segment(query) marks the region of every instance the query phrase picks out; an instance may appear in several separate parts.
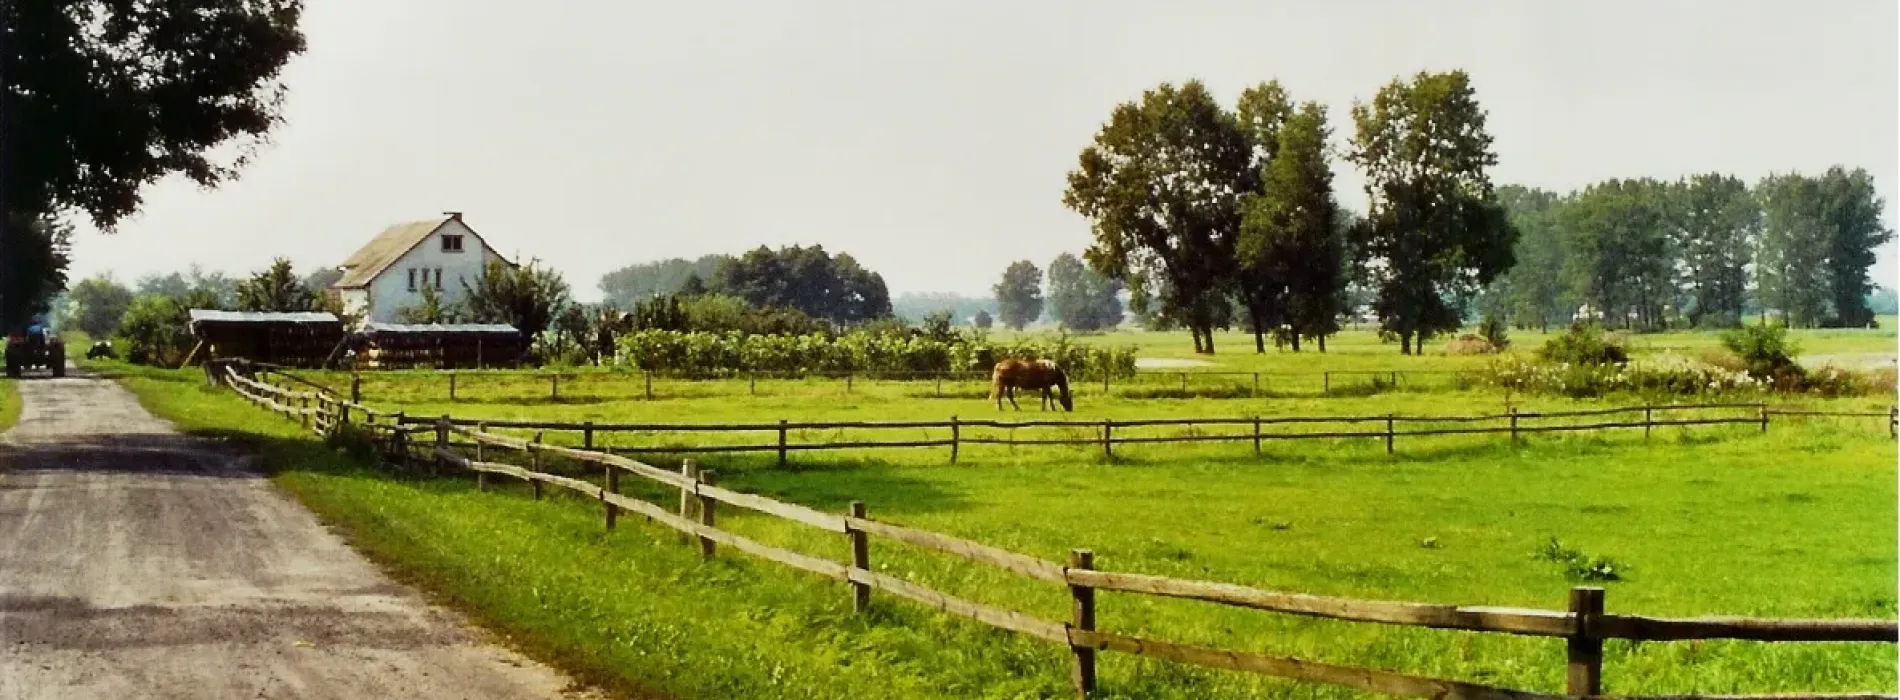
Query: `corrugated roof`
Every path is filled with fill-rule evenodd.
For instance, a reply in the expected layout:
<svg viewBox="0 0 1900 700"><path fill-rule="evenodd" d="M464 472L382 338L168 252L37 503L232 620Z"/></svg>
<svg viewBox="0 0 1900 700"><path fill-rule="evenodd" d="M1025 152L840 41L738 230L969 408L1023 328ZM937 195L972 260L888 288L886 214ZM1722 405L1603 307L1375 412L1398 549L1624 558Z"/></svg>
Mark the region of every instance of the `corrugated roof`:
<svg viewBox="0 0 1900 700"><path fill-rule="evenodd" d="M363 330L368 333L505 333L514 334L519 332L513 326L506 324L406 324L371 322L364 324Z"/></svg>
<svg viewBox="0 0 1900 700"><path fill-rule="evenodd" d="M400 223L387 228L343 263L344 275L331 286L337 288L350 288L366 286L379 274L452 218L446 216L438 219Z"/></svg>
<svg viewBox="0 0 1900 700"><path fill-rule="evenodd" d="M189 309L188 314L191 323L207 321L214 322L267 322L290 323L336 323L340 322L336 316L327 312L247 312L201 309Z"/></svg>

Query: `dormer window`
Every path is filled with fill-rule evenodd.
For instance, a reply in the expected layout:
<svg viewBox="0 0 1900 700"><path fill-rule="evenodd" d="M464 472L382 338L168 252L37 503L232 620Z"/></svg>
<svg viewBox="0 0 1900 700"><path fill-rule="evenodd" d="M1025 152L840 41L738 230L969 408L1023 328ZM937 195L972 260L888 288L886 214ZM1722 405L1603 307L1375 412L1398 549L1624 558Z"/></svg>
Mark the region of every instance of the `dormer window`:
<svg viewBox="0 0 1900 700"><path fill-rule="evenodd" d="M463 251L463 236L458 234L445 234L441 236L441 250L444 252L459 252Z"/></svg>

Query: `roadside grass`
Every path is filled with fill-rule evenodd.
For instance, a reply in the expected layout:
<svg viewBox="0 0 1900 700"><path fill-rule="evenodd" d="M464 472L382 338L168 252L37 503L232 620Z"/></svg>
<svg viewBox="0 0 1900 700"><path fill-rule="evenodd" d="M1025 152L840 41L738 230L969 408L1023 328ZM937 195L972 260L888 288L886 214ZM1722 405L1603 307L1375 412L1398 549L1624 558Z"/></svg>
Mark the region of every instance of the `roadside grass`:
<svg viewBox="0 0 1900 700"><path fill-rule="evenodd" d="M953 467L935 450L804 454L785 470L760 457L708 458L723 485L832 511L862 499L874 517L965 537L1059 561L1073 548L1091 548L1103 569L1192 577L1308 593L1463 604L1562 608L1572 585L1604 585L1610 611L1658 615L1895 616L1895 448L1879 420L1778 420L1768 435L1746 425L1658 430L1654 433L1532 436L1519 446L1497 437L1401 439L1396 457L1369 440L1277 444L1257 459L1244 444L1157 447L1106 460L1083 449L972 449ZM501 633L527 652L623 692L682 697L1054 697L1068 694L1066 651L875 594L872 614L852 615L846 586L725 551L705 562L672 531L631 516L605 532L598 502L559 494L537 503L516 483L477 492L467 478L402 475L349 460L284 420L203 385L198 370L166 371L96 363L118 375L154 412L193 432L252 441L276 470L273 478L390 570ZM1102 628L1158 638L1549 692L1562 691L1563 641L1355 624L1129 595L1103 594L1098 612ZM1606 653L1606 693L1635 694L1893 691L1891 645L1611 642ZM904 395L819 401L799 396L535 404L473 388L469 401L402 404L414 414L698 421L827 417L942 417L950 403L966 414L995 415L988 402L907 400ZM874 538L872 566L948 593L1060 620L1068 616L1065 590ZM1360 697L1354 693L1107 653L1100 662L1105 697ZM1401 393L1375 398L1247 402L1113 401L1089 416L1152 416L1164 403L1193 414L1247 411L1479 412L1502 397ZM844 537L725 507L719 525L768 543L844 561ZM1551 541L1613 563L1621 581L1584 581L1567 565L1541 556ZM626 477L626 492L668 505L677 495Z"/></svg>
<svg viewBox="0 0 1900 700"><path fill-rule="evenodd" d="M22 401L16 385L17 380L5 379L0 381L0 433L14 427L20 417L22 409Z"/></svg>

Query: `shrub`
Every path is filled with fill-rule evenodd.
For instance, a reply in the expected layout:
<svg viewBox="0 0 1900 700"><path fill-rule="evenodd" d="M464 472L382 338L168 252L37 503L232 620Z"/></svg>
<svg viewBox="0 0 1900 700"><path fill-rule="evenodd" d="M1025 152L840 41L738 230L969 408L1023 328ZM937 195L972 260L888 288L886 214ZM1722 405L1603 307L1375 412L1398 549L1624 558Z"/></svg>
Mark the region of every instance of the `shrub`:
<svg viewBox="0 0 1900 700"><path fill-rule="evenodd" d="M1449 355L1468 355L1491 354L1497 352L1498 348L1489 341L1477 335L1464 334L1446 344L1442 353Z"/></svg>
<svg viewBox="0 0 1900 700"><path fill-rule="evenodd" d="M1759 392L1766 385L1746 373L1670 354L1636 361L1622 365L1604 364L1534 363L1515 358L1496 360L1489 369L1489 380L1494 384L1520 392L1558 394L1574 398L1590 398L1618 392L1686 396L1748 392Z"/></svg>
<svg viewBox="0 0 1900 700"><path fill-rule="evenodd" d="M1106 372L1112 379L1134 376L1134 347L1108 348L1073 345L1064 336L1049 340L1025 340L1007 344L958 337L948 342L905 331L902 335L882 326L832 338L820 334L778 335L641 330L620 337L617 362L648 370L704 375L729 374L750 371L793 374L852 371L864 373L903 372L986 371L1003 358L1049 359L1063 366L1074 378L1099 378Z"/></svg>
<svg viewBox="0 0 1900 700"><path fill-rule="evenodd" d="M147 294L136 297L127 309L120 322L121 345L125 348L127 360L134 363L172 367L181 363L193 339L189 329L189 309L178 298L161 294Z"/></svg>
<svg viewBox="0 0 1900 700"><path fill-rule="evenodd" d="M1604 333L1598 325L1586 323L1572 324L1565 334L1552 338L1538 351L1539 356L1550 362L1578 365L1601 365L1624 364L1629 360L1622 336Z"/></svg>
<svg viewBox="0 0 1900 700"><path fill-rule="evenodd" d="M1580 581L1621 581L1624 567L1612 558L1588 555L1582 551L1565 546L1554 536L1534 554L1534 558L1556 562L1562 565L1565 576L1570 579Z"/></svg>
<svg viewBox="0 0 1900 700"><path fill-rule="evenodd" d="M1500 319L1494 316L1487 316L1480 325L1479 334L1495 351L1501 351L1509 347L1510 343L1508 338L1506 324Z"/></svg>
<svg viewBox="0 0 1900 700"><path fill-rule="evenodd" d="M1780 383L1788 377L1798 377L1801 373L1799 366L1794 363L1793 356L1798 353L1798 345L1786 337L1786 329L1782 325L1761 323L1744 327L1722 334L1722 344L1745 363L1751 376Z"/></svg>

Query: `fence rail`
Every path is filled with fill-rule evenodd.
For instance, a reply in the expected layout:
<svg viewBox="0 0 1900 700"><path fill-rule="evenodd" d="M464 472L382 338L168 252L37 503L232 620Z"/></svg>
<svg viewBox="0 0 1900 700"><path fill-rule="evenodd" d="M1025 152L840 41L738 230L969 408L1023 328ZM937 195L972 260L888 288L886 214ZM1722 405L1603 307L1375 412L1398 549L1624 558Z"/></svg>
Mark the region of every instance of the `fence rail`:
<svg viewBox="0 0 1900 700"><path fill-rule="evenodd" d="M1563 638L1568 639L1566 697L1601 696L1602 644L1607 638L1655 641L1734 639L1770 642L1900 642L1900 623L1890 620L1700 618L1672 619L1605 613L1602 588L1572 588L1568 611L1367 600L1274 591L1234 584L1098 570L1089 550L1073 550L1067 566L969 540L871 519L858 501L843 515L722 488L688 459L677 473L617 455L488 433L481 422L441 417L426 421L395 414L393 422L374 423L377 413L356 409L393 458L408 466L418 455L437 466L454 466L477 474L477 488L486 488L485 475L496 474L529 481L540 499L543 484L556 485L602 503L609 529L623 510L678 531L689 541L697 540L703 557L714 557L718 546L850 584L855 609L863 611L874 589L944 612L1069 648L1072 681L1079 698L1096 694L1095 654L1108 651L1402 696L1494 700L1524 700L1560 696L1401 673L1149 639L1099 629L1094 596L1103 591L1194 600L1265 611L1369 623ZM1059 622L950 595L871 569L867 541L874 535L1068 587L1074 602L1072 619ZM847 564L758 542L716 527L719 502L851 537L852 561ZM323 392L293 392L252 378L228 365L217 378L247 400L291 417L333 416L332 428L348 419L347 404ZM679 490L679 511L620 494L619 475L630 474ZM602 467L602 484L540 471L544 454ZM524 454L530 467L491 460L490 447ZM1892 694L1782 695L1734 697L1838 697L1897 698ZM450 443L451 433L467 438L475 456L458 453ZM416 444L407 436L433 431L433 441ZM293 406L289 401L317 401L315 408Z"/></svg>

